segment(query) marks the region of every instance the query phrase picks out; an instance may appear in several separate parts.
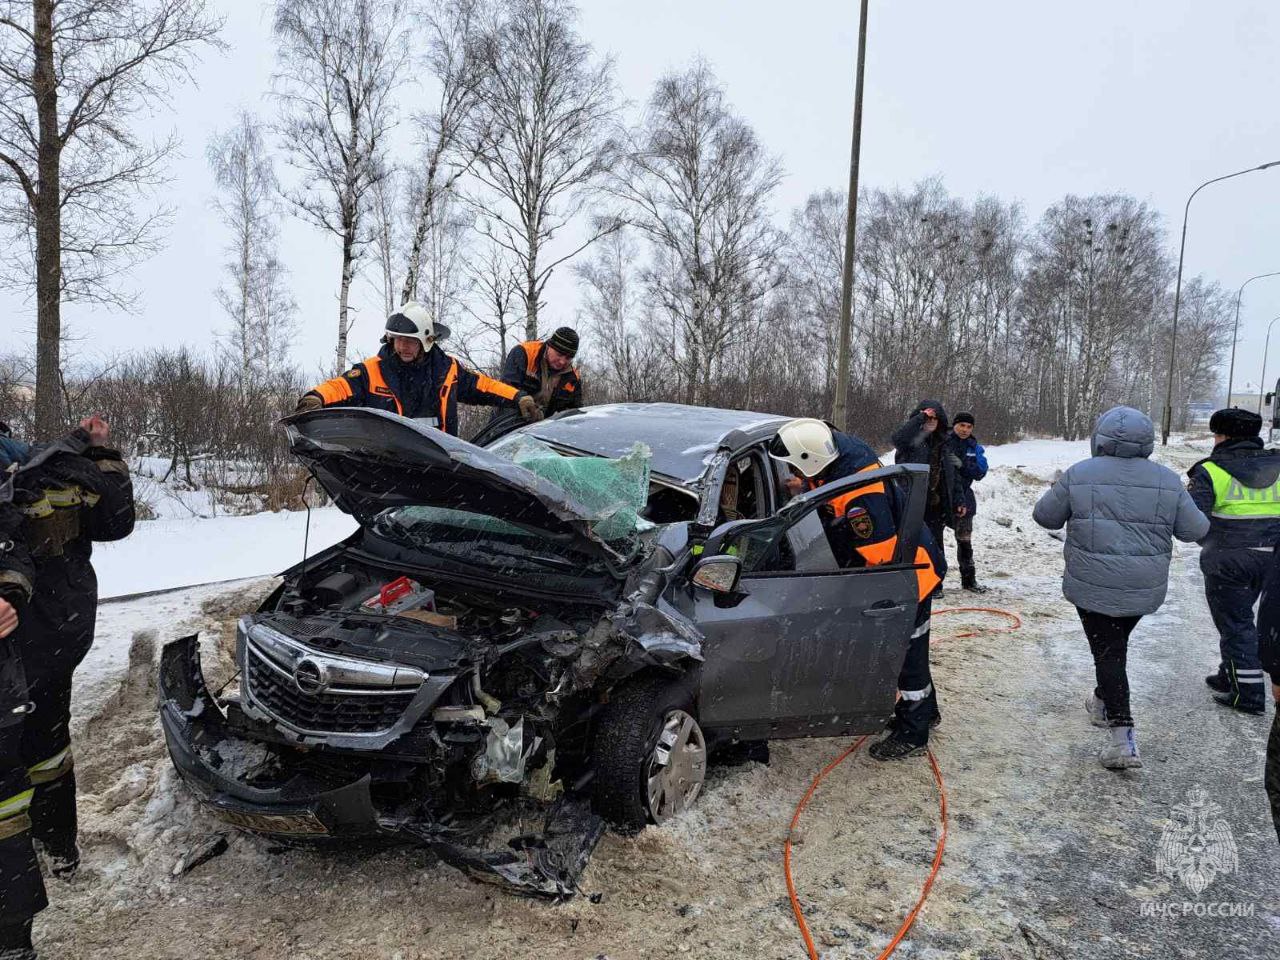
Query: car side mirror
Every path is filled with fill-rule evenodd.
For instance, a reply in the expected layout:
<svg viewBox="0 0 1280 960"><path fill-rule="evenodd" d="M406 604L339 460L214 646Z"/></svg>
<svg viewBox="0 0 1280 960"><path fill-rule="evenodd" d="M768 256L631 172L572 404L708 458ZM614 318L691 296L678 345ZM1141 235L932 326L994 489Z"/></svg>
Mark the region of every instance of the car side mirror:
<svg viewBox="0 0 1280 960"><path fill-rule="evenodd" d="M717 594L730 594L736 592L742 569L741 560L737 557L726 555L717 555L701 559L695 567L690 581L696 586Z"/></svg>

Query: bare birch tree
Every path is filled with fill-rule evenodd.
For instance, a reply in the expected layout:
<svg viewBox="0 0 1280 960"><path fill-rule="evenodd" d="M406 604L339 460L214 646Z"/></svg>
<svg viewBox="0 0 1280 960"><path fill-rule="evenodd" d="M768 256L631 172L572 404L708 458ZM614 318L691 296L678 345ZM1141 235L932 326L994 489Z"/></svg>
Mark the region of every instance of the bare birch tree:
<svg viewBox="0 0 1280 960"><path fill-rule="evenodd" d="M292 164L302 174L302 185L285 193L299 217L340 238L341 258L335 368L339 371L346 367L348 334L354 321L350 314L350 292L357 258L373 238L369 210L372 192L389 171L386 156L388 135L396 120L394 91L402 80L407 57L403 0L277 0L274 29L280 45L276 92L282 106L279 130Z"/></svg>
<svg viewBox="0 0 1280 960"><path fill-rule="evenodd" d="M536 339L543 292L555 269L619 226L616 218L597 218L589 227L584 240L565 252L548 250L565 226L582 212L591 187L603 171L604 141L614 117L616 99L612 59L597 59L575 30L575 9L564 0L510 0L501 7L497 24L486 33L482 57L483 80L479 87L479 105L469 125L469 141L478 158L473 174L488 190L475 201L483 211L482 230L518 261L519 293L525 313L525 336Z"/></svg>
<svg viewBox="0 0 1280 960"><path fill-rule="evenodd" d="M707 63L699 61L683 72L670 74L659 80L639 129L628 137L625 160L609 179L609 188L624 204L628 217L660 253L646 278L651 293L675 319L682 343L686 402L706 402L713 372L764 297L782 278L777 266L781 238L770 221L769 201L782 176L778 161L768 154L748 124L732 112Z"/></svg>
<svg viewBox="0 0 1280 960"><path fill-rule="evenodd" d="M277 178L264 139L264 127L254 115L242 111L233 127L213 137L206 153L219 193L213 204L230 236L226 249L225 281L214 294L232 323L226 341L239 370L242 390L250 385L255 376L266 374L278 364L292 337L296 307L285 282L286 271L278 256Z"/></svg>
<svg viewBox="0 0 1280 960"><path fill-rule="evenodd" d="M36 291L36 371L35 434L42 439L58 433L66 423L58 392L62 334L61 304L72 299L128 305L115 283L137 260L154 252L165 211L148 207L151 190L164 180L164 163L176 142L144 143L129 128L137 115L163 102L174 85L184 80L201 47L215 45L220 21L208 13L205 0L0 0L0 182L5 198L0 219L13 233L9 247L9 284Z"/></svg>
<svg viewBox="0 0 1280 960"><path fill-rule="evenodd" d="M421 167L412 174L414 206L400 302L416 300L430 229L439 221L435 208L450 194L475 161L477 144L486 142L481 131L472 130L479 142L470 142L464 134L478 102L482 77L484 16L481 0L439 0L424 14L427 51L424 64L441 89L435 110L416 119L422 145Z"/></svg>
<svg viewBox="0 0 1280 960"><path fill-rule="evenodd" d="M465 308L481 330L496 339L497 357L499 364L515 341L519 320L514 314L520 287L513 256L501 245L488 243L481 255L469 258L467 274L472 297L465 302Z"/></svg>

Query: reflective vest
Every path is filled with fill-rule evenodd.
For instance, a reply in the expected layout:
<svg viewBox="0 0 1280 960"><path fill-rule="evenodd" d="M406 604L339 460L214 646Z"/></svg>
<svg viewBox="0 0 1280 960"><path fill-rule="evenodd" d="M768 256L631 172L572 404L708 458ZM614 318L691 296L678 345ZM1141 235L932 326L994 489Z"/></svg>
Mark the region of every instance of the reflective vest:
<svg viewBox="0 0 1280 960"><path fill-rule="evenodd" d="M927 550L922 546L917 546L914 564L916 569L918 600L923 602L934 590L941 583ZM892 562L899 541L895 531L882 539L854 548L869 566L883 565ZM888 498L888 492L884 482L877 482L833 498L831 504L837 517L845 517L850 509L856 506L856 499L878 495ZM882 465L877 461L860 468L857 473L878 470ZM810 479L806 481L810 490L820 488L824 483Z"/></svg>
<svg viewBox="0 0 1280 960"><path fill-rule="evenodd" d="M1280 477L1268 487L1256 488L1247 486L1216 463L1205 461L1202 465L1210 477L1213 486L1215 498L1211 516L1222 520L1280 520Z"/></svg>

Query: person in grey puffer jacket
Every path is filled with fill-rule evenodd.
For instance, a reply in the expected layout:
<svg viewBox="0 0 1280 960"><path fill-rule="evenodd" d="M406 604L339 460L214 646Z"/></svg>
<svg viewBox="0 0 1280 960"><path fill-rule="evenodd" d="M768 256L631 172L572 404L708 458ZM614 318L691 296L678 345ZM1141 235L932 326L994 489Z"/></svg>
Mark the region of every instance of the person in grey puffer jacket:
<svg viewBox="0 0 1280 960"><path fill-rule="evenodd" d="M1165 600L1173 537L1185 542L1199 541L1209 533L1209 522L1172 471L1148 459L1155 447L1152 420L1136 409L1121 406L1110 409L1098 419L1091 445L1092 457L1069 468L1037 502L1032 518L1041 526L1053 531L1067 525L1063 595L1076 606L1095 660L1097 687L1085 705L1095 725L1111 727L1112 741L1099 756L1104 766L1117 769L1142 766L1133 732L1126 667L1128 637L1143 616L1155 612Z"/></svg>

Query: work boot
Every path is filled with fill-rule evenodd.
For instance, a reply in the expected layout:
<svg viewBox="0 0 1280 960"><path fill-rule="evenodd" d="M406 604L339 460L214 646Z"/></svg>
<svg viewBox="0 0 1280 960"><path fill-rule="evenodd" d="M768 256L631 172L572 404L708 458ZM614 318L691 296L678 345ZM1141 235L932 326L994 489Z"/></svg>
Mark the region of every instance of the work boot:
<svg viewBox="0 0 1280 960"><path fill-rule="evenodd" d="M28 920L22 923L0 926L0 960L38 960L36 952L33 947L31 939L31 932L32 922Z"/></svg>
<svg viewBox="0 0 1280 960"><path fill-rule="evenodd" d="M70 880L77 874L80 864L80 852L78 846L73 840L67 848L37 841L37 848L45 854L50 874L62 880Z"/></svg>
<svg viewBox="0 0 1280 960"><path fill-rule="evenodd" d="M1117 770L1141 768L1143 764L1139 754L1133 729L1133 727L1110 727L1112 743L1102 749L1099 755L1100 762L1105 768Z"/></svg>
<svg viewBox="0 0 1280 960"><path fill-rule="evenodd" d="M892 731L889 735L872 745L869 749L870 756L879 761L900 760L925 752L928 747L924 744L915 744L896 731Z"/></svg>
<svg viewBox="0 0 1280 960"><path fill-rule="evenodd" d="M1214 701L1222 705L1246 714L1258 716L1265 714L1265 702L1252 703L1240 700L1237 694L1230 691L1213 695Z"/></svg>
<svg viewBox="0 0 1280 960"><path fill-rule="evenodd" d="M899 718L896 714L888 720L885 729L889 732L894 732L900 729L900 723ZM931 729L937 729L941 723L941 713L936 711L929 724Z"/></svg>
<svg viewBox="0 0 1280 960"><path fill-rule="evenodd" d="M978 594L984 594L988 592L988 588L980 584L976 580L976 575L969 575L962 578L962 589Z"/></svg>
<svg viewBox="0 0 1280 960"><path fill-rule="evenodd" d="M1218 693L1226 693L1230 692L1230 683L1227 677L1220 672L1205 677L1205 684Z"/></svg>
<svg viewBox="0 0 1280 960"><path fill-rule="evenodd" d="M1084 704L1092 726L1103 728L1109 727L1106 708L1104 703L1097 695L1096 691L1090 693Z"/></svg>

